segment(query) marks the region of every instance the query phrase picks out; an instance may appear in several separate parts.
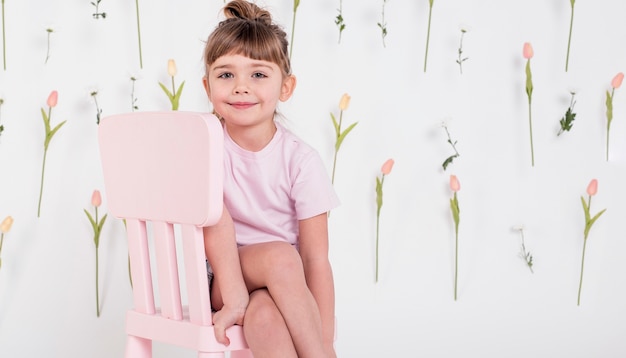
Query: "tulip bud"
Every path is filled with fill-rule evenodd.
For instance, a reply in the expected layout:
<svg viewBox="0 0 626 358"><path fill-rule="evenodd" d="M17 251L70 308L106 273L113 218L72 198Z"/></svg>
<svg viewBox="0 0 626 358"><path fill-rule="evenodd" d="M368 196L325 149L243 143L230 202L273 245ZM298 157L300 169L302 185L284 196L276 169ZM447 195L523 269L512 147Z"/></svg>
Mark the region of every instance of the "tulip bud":
<svg viewBox="0 0 626 358"><path fill-rule="evenodd" d="M47 105L52 108L53 106L54 108L57 104L58 98L58 92L55 90L53 90L49 95L48 99L47 100Z"/></svg>
<svg viewBox="0 0 626 358"><path fill-rule="evenodd" d="M173 59L169 59L168 62L168 72L169 76L173 77L176 76L177 72L177 69L175 61Z"/></svg>
<svg viewBox="0 0 626 358"><path fill-rule="evenodd" d="M529 42L525 42L523 48L523 57L528 60L532 58L534 54L533 48L531 44Z"/></svg>
<svg viewBox="0 0 626 358"><path fill-rule="evenodd" d="M342 97L339 104L339 107L341 111L344 111L348 109L351 97L346 93L342 95Z"/></svg>
<svg viewBox="0 0 626 358"><path fill-rule="evenodd" d="M92 195L91 202L94 207L99 207L101 204L101 195L99 191L98 190L94 190Z"/></svg>
<svg viewBox="0 0 626 358"><path fill-rule="evenodd" d="M381 170L382 174L384 175L388 175L391 171L395 162L394 161L393 159L389 159L382 165Z"/></svg>
<svg viewBox="0 0 626 358"><path fill-rule="evenodd" d="M451 175L450 178L450 189L454 192L458 192L460 189L460 183L456 175Z"/></svg>
<svg viewBox="0 0 626 358"><path fill-rule="evenodd" d="M0 232L3 234L9 232L13 223L13 219L11 216L7 216L3 221L0 226Z"/></svg>
<svg viewBox="0 0 626 358"><path fill-rule="evenodd" d="M611 83L611 86L615 89L619 88L621 85L624 78L624 74L621 72L614 77Z"/></svg>
<svg viewBox="0 0 626 358"><path fill-rule="evenodd" d="M597 179L592 179L589 184L587 188L587 193L589 196L593 196L597 193L598 185Z"/></svg>

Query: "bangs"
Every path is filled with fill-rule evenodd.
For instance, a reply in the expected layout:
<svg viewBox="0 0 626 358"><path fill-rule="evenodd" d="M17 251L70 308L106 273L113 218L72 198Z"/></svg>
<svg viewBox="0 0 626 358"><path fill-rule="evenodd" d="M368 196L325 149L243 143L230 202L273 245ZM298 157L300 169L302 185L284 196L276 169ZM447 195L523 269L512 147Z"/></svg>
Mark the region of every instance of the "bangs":
<svg viewBox="0 0 626 358"><path fill-rule="evenodd" d="M287 55L287 45L286 41L280 41L268 27L256 21L231 21L236 19L232 19L222 22L210 37L209 37L205 51L205 63L210 66L214 62L221 56L234 54L246 56L252 59L271 62L276 64L281 68L285 75L291 75L291 69Z"/></svg>

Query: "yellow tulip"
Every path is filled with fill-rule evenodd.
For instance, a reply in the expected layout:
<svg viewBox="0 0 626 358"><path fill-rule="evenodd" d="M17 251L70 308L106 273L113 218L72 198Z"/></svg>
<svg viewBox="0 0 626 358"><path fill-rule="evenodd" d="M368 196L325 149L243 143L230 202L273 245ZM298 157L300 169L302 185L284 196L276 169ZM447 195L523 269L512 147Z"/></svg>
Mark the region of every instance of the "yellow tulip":
<svg viewBox="0 0 626 358"><path fill-rule="evenodd" d="M177 67L175 61L176 60L170 59L168 61L168 74L172 77L176 76L177 72Z"/></svg>
<svg viewBox="0 0 626 358"><path fill-rule="evenodd" d="M340 110L343 111L347 110L349 106L351 98L346 92L342 97L340 101L339 106Z"/></svg>
<svg viewBox="0 0 626 358"><path fill-rule="evenodd" d="M11 216L7 216L3 221L1 225L0 226L0 230L2 234L9 232L13 223L13 219Z"/></svg>

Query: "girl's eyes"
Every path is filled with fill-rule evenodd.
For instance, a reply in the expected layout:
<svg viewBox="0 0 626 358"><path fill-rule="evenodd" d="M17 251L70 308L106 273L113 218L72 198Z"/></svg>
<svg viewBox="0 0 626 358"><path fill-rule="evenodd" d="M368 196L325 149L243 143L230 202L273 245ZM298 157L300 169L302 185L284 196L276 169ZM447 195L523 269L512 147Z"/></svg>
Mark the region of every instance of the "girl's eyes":
<svg viewBox="0 0 626 358"><path fill-rule="evenodd" d="M233 74L229 72L226 72L219 75L218 74L218 78L227 79L234 78L234 76ZM260 72L256 72L252 74L251 77L257 79L264 78L268 77L266 75Z"/></svg>

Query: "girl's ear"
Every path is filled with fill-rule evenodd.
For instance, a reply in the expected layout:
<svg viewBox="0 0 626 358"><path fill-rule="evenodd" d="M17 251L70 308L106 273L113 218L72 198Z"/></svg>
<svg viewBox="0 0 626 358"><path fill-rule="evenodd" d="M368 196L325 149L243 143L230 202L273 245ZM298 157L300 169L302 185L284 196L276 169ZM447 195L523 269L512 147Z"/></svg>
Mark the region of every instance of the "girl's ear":
<svg viewBox="0 0 626 358"><path fill-rule="evenodd" d="M293 93L295 89L297 81L296 82L296 77L293 75L289 75L288 77L283 80L283 82L281 90L281 94L279 98L283 102L289 99Z"/></svg>
<svg viewBox="0 0 626 358"><path fill-rule="evenodd" d="M207 78L205 77L207 76L203 76L202 79L202 83L207 95L209 98L210 100L210 91Z"/></svg>

